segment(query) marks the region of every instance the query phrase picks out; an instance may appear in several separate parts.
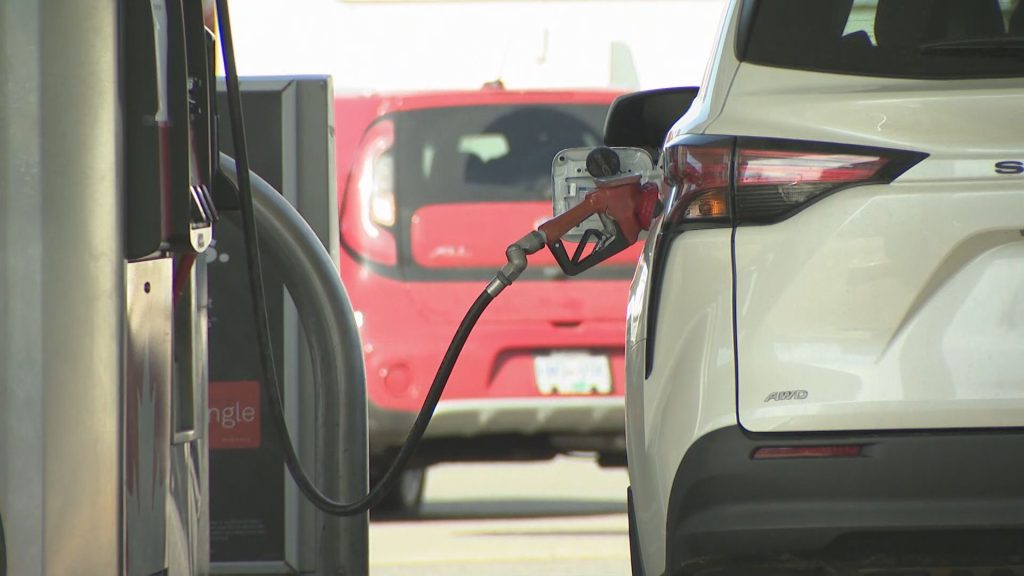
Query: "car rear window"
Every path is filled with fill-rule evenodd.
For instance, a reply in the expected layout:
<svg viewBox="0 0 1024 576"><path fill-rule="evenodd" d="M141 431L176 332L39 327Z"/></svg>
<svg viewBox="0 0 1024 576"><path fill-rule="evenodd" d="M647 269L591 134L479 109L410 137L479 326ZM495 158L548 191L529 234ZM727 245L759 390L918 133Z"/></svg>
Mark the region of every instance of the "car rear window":
<svg viewBox="0 0 1024 576"><path fill-rule="evenodd" d="M745 0L738 51L741 60L762 65L833 73L890 77L946 79L1023 76L1024 70L1024 0Z"/></svg>
<svg viewBox="0 0 1024 576"><path fill-rule="evenodd" d="M422 281L483 280L492 277L494 268L504 262L504 249L510 241L539 224L536 219L551 216L551 163L558 152L567 148L602 145L603 125L610 104L576 104L572 103L456 106L395 112L388 115L395 127L394 160L394 198L397 217L393 231L398 244L398 269L405 279ZM608 263L581 276L569 278L552 273L556 265L538 260L520 276L526 280L598 280L629 280L636 264ZM471 221L461 223L474 231L456 242L438 239L438 228L447 220L469 217ZM510 208L509 203L535 204L538 210ZM450 255L442 264L432 263L431 258L439 253ZM492 255L498 260L484 265L473 258ZM532 220L519 222L526 214L537 214Z"/></svg>
<svg viewBox="0 0 1024 576"><path fill-rule="evenodd" d="M403 112L396 117L396 201L401 212L408 213L426 204L469 202L551 201L551 163L557 152L565 148L600 145L607 105L495 105L441 108Z"/></svg>

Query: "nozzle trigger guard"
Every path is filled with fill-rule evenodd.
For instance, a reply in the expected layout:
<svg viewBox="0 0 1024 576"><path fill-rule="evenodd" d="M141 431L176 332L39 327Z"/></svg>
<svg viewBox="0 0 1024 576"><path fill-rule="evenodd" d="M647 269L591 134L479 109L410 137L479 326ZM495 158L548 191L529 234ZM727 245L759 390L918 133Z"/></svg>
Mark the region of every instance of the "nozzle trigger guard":
<svg viewBox="0 0 1024 576"><path fill-rule="evenodd" d="M612 222L615 229L615 235L596 229L587 229L570 258L561 238L547 245L564 274L574 276L589 269L613 256L632 244L627 240L619 227L618 223ZM588 251L591 238L597 239L593 249Z"/></svg>

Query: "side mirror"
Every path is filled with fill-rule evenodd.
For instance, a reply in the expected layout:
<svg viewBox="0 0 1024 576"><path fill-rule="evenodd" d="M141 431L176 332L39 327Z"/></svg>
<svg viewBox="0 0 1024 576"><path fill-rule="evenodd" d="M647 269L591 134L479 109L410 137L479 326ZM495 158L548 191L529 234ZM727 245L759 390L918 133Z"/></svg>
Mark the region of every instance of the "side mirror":
<svg viewBox="0 0 1024 576"><path fill-rule="evenodd" d="M612 104L607 115L604 130L604 142L606 146L643 148L657 156L662 146L665 136L674 124L690 107L698 92L698 87L680 87L645 91L626 94L617 98Z"/></svg>

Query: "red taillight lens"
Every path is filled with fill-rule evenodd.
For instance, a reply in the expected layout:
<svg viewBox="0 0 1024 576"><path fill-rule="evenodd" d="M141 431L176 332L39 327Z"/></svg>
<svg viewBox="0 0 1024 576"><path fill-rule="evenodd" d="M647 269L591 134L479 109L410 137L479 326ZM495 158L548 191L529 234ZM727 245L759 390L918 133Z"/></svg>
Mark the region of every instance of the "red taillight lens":
<svg viewBox="0 0 1024 576"><path fill-rule="evenodd" d="M758 150L741 150L739 152L739 171L738 184L743 185L791 185L803 183L851 183L870 179L887 163L888 159L873 155L831 154Z"/></svg>
<svg viewBox="0 0 1024 576"><path fill-rule="evenodd" d="M395 183L395 170L393 153L394 137L394 123L389 120L383 120L370 127L364 136L356 156L343 204L340 231L343 241L356 253L378 263L392 265L397 264L397 247L391 228L396 224Z"/></svg>
<svg viewBox="0 0 1024 576"><path fill-rule="evenodd" d="M677 198L674 202L673 219L679 223L707 220L718 220L727 219L729 215L729 199L731 187L731 172L733 148L732 139L716 139L709 141L701 141L669 148L667 155L667 175L669 184L676 188Z"/></svg>
<svg viewBox="0 0 1024 576"><path fill-rule="evenodd" d="M858 457L862 455L863 445L832 445L828 446L774 446L757 448L750 458L757 460L807 458L843 458Z"/></svg>
<svg viewBox="0 0 1024 576"><path fill-rule="evenodd" d="M890 182L926 156L920 153L848 145L760 138L707 136L689 136L666 149L666 171L668 183L677 190L668 221L675 224L715 221L728 217L730 223L771 223L787 218L805 206L829 193L855 185Z"/></svg>
<svg viewBox="0 0 1024 576"><path fill-rule="evenodd" d="M735 201L738 220L742 222L772 222L789 215L792 211L824 194L852 185L878 181L878 175L890 160L876 153L853 154L806 151L784 151L761 148L745 148L741 145L737 151L737 169Z"/></svg>

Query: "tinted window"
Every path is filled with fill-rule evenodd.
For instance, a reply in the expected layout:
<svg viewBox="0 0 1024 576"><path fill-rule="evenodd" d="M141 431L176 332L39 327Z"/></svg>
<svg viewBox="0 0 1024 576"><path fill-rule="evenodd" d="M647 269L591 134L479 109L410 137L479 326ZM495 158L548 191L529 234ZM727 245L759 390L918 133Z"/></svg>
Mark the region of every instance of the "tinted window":
<svg viewBox="0 0 1024 576"><path fill-rule="evenodd" d="M398 112L390 116L395 126L394 164L395 176L395 203L398 217L394 230L399 252L399 268L405 278L416 280L485 280L493 276L494 267L421 267L413 253L414 214L421 229L433 219L450 217L465 206L436 206L463 204L484 205L495 202L542 202L544 206L537 216L550 214L551 190L551 165L556 153L566 148L600 145L608 105L570 104L458 106ZM497 239L501 245L494 253L500 260L510 238L489 236L481 233L487 223L470 222L477 232L468 236L463 243L479 253L492 249L485 244ZM625 265L604 265L578 277L582 279L629 279L636 264ZM523 273L522 279L551 279L551 267L532 266ZM442 209L425 215L424 207ZM525 223L519 234L527 232L531 223Z"/></svg>
<svg viewBox="0 0 1024 576"><path fill-rule="evenodd" d="M444 108L405 112L396 118L397 150L396 201L404 212L426 204L458 202L528 201L551 200L551 163L557 152L565 148L600 145L607 105L552 105L547 106L485 106Z"/></svg>
<svg viewBox="0 0 1024 576"><path fill-rule="evenodd" d="M748 0L741 32L741 59L757 64L836 73L915 78L965 78L1022 76L1024 70L1024 0Z"/></svg>

